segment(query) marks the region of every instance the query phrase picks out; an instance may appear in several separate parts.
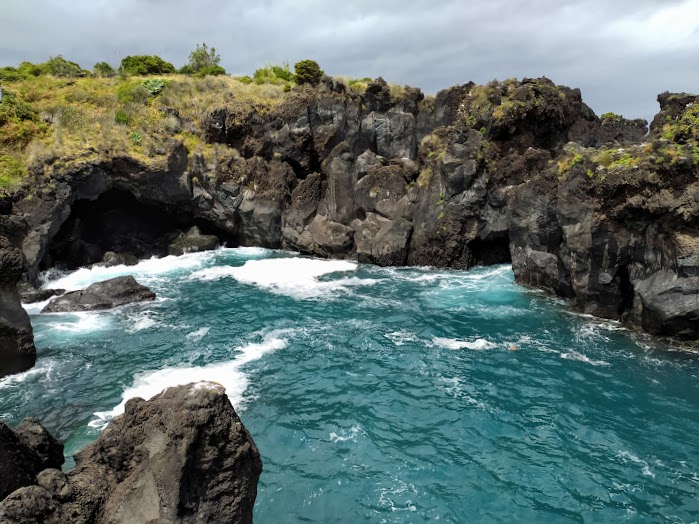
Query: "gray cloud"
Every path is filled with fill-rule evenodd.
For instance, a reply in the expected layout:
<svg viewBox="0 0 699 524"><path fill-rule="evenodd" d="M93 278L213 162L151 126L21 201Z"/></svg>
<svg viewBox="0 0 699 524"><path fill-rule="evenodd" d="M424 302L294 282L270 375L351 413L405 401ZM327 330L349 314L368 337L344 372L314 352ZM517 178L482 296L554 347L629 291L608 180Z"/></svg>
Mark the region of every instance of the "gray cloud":
<svg viewBox="0 0 699 524"><path fill-rule="evenodd" d="M54 0L4 0L0 16L0 63L10 65L24 60L39 61L60 53L88 68L101 59L117 65L124 55L155 52L179 66L185 63L190 50L200 41L216 47L228 71L248 74L262 64L315 58L329 74L376 77L380 75L390 81L415 85L429 92L471 80L481 83L492 79L546 75L555 82L581 88L586 102L598 112L615 111L630 117L651 117L657 110L655 98L660 91L699 91L699 71L694 65L699 47L699 0L535 0L524 3L511 0L344 0L264 0L251 4L236 0L119 0L77 0L61 5Z"/></svg>

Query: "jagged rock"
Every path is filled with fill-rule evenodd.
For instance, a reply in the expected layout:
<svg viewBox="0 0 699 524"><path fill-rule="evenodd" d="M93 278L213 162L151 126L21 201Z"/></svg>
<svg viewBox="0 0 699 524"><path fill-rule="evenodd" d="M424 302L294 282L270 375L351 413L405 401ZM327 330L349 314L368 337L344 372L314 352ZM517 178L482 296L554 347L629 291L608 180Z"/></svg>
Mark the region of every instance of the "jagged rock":
<svg viewBox="0 0 699 524"><path fill-rule="evenodd" d="M111 267L122 265L129 266L133 266L138 263L138 259L135 255L128 253L116 253L112 251L107 251L102 258L102 262L95 264L96 266Z"/></svg>
<svg viewBox="0 0 699 524"><path fill-rule="evenodd" d="M696 95L665 93L658 98L662 108L646 137L646 122L607 114L600 118L583 102L581 92L541 78L456 86L426 98L415 88L395 89L379 78L360 94L326 78L319 86L293 90L272 104L227 100L227 107L213 110L203 122L207 141L225 143L229 148L217 148L215 161L195 154L190 163L183 144L173 139L167 164L154 168L134 159L119 157L58 170L51 187L41 182L32 198L14 198L8 215L0 215L0 231L23 249L28 281L35 285L39 269L70 261L98 261L106 250L126 251L141 256L164 253L177 232L199 223L241 245L284 247L319 256L353 257L382 264L411 264L468 269L474 265L512 262L516 280L572 299L582 311L608 318L620 318L656 333L694 337L691 327L694 288L691 279L699 275L695 243L699 221L699 183L691 151L696 148ZM667 283L667 294L685 304L678 310L669 302L652 277L663 270L676 276L678 284ZM89 230L100 212L110 216L104 236ZM135 239L133 234L152 222L163 229ZM103 210L107 196L115 196L119 205ZM134 220L123 225L123 215Z"/></svg>
<svg viewBox="0 0 699 524"><path fill-rule="evenodd" d="M35 419L25 419L15 431L0 421L0 501L15 490L35 483L37 474L47 468L60 468L64 461L63 452L63 445L56 441Z"/></svg>
<svg viewBox="0 0 699 524"><path fill-rule="evenodd" d="M51 313L77 311L88 311L108 309L131 303L151 300L155 300L155 294L148 288L140 284L131 276L123 276L90 285L85 290L69 292L53 300L43 309L41 313Z"/></svg>
<svg viewBox="0 0 699 524"><path fill-rule="evenodd" d="M31 368L34 364L36 359L36 351L33 339L33 332L29 317L21 305L20 298L16 285L23 272L23 262L21 252L17 249L4 237L0 236L0 377L10 374L21 372Z"/></svg>
<svg viewBox="0 0 699 524"><path fill-rule="evenodd" d="M41 290L21 291L20 294L21 302L27 304L31 304L45 301L55 296L61 295L65 293L65 290L59 289L39 289Z"/></svg>
<svg viewBox="0 0 699 524"><path fill-rule="evenodd" d="M185 233L183 233L172 242L168 248L168 254L178 256L186 253L203 251L215 249L220 243L218 237L214 235L202 235L198 227L194 226Z"/></svg>
<svg viewBox="0 0 699 524"><path fill-rule="evenodd" d="M126 405L124 414L112 420L97 440L76 454L76 468L66 475L56 469L44 469L36 478L33 471L16 491L0 496L0 521L9 523L47 523L106 524L148 522L167 524L191 524L203 522L250 523L262 466L257 448L237 415L220 384L202 382L168 389L150 400L131 399ZM0 460L6 450L3 430L7 428L0 424ZM7 472L0 461L0 475Z"/></svg>

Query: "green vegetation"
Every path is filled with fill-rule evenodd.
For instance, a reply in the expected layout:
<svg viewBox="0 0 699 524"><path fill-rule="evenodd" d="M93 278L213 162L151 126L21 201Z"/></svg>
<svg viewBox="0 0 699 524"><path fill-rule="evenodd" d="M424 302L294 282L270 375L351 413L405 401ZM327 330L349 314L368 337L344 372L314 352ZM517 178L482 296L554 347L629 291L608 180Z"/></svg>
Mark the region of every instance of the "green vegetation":
<svg viewBox="0 0 699 524"><path fill-rule="evenodd" d="M139 75L143 76L148 75L171 74L176 72L175 67L170 63L155 55L139 55L135 56L128 56L121 61L120 70L123 73L129 75Z"/></svg>
<svg viewBox="0 0 699 524"><path fill-rule="evenodd" d="M303 60L295 64L294 68L295 72L294 76L295 80L298 85L308 84L313 85L317 85L323 77L324 73L320 68L319 64L312 60Z"/></svg>
<svg viewBox="0 0 699 524"><path fill-rule="evenodd" d="M602 114L600 118L602 126L609 125L617 124L622 121L623 117L619 115L612 112L609 112Z"/></svg>
<svg viewBox="0 0 699 524"><path fill-rule="evenodd" d="M105 78L112 77L116 75L116 71L111 65L106 62L102 61L94 65L93 72L94 76L101 78Z"/></svg>
<svg viewBox="0 0 699 524"><path fill-rule="evenodd" d="M268 65L255 71L252 80L258 85L266 84L281 85L287 85L294 81L294 73L290 70L288 62L285 62L281 65Z"/></svg>
<svg viewBox="0 0 699 524"><path fill-rule="evenodd" d="M558 161L558 172L559 176L562 176L575 166L584 162L585 159L583 155L579 153L577 153L571 157L572 156L566 156Z"/></svg>
<svg viewBox="0 0 699 524"><path fill-rule="evenodd" d="M194 75L198 77L203 77L209 75L215 76L220 75L226 75L225 69L220 66L221 57L216 52L215 48L208 48L207 44L203 43L190 53L189 62L178 71L182 74L187 74Z"/></svg>

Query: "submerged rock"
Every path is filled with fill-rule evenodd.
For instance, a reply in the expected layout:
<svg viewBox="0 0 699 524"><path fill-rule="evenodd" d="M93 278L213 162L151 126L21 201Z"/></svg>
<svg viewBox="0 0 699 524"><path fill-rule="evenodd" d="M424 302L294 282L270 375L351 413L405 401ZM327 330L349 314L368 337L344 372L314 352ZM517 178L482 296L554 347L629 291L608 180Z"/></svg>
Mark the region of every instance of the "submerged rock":
<svg viewBox="0 0 699 524"><path fill-rule="evenodd" d="M84 290L70 292L52 300L41 312L48 313L78 311L88 311L108 309L127 304L155 299L155 294L148 288L140 284L131 276L124 276L93 284Z"/></svg>
<svg viewBox="0 0 699 524"><path fill-rule="evenodd" d="M14 489L0 504L0 520L7 523L120 523L157 522L163 524L204 523L251 523L258 482L262 464L255 444L235 412L221 385L203 382L168 389L149 401L133 398L126 405L124 414L112 420L100 437L76 455L76 468L66 475L56 469L46 469L37 475L33 469ZM15 434L5 426L0 424L0 459L7 450L3 431ZM8 472L0 461L0 475Z"/></svg>
<svg viewBox="0 0 699 524"><path fill-rule="evenodd" d="M197 226L194 226L185 233L180 234L168 247L168 254L178 256L183 254L210 250L214 249L218 246L220 242L217 236L213 235L203 235Z"/></svg>
<svg viewBox="0 0 699 524"><path fill-rule="evenodd" d="M17 249L4 237L0 236L0 377L30 369L36 361L36 351L33 338L33 332L29 317L21 305L20 298L16 285L24 270L23 264L22 253Z"/></svg>

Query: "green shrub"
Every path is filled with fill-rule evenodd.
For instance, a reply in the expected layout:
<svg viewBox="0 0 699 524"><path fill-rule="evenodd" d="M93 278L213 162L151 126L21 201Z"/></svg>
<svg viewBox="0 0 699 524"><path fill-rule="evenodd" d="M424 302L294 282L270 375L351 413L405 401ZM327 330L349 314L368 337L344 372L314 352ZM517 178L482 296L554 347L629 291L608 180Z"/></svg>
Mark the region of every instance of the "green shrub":
<svg viewBox="0 0 699 524"><path fill-rule="evenodd" d="M18 81L24 79L24 77L20 71L16 68L8 66L9 67L0 68L0 81L5 82L9 82Z"/></svg>
<svg viewBox="0 0 699 524"><path fill-rule="evenodd" d="M17 98L17 97L13 92L5 90L3 93L2 103L0 103L0 127L13 120L21 121L30 120L36 120L37 114L35 110L28 104Z"/></svg>
<svg viewBox="0 0 699 524"><path fill-rule="evenodd" d="M135 55L133 56L128 56L121 61L120 71L132 75L140 75L171 74L176 72L175 67L170 63L155 55Z"/></svg>
<svg viewBox="0 0 699 524"><path fill-rule="evenodd" d="M295 73L294 77L297 84L300 85L306 84L317 85L321 80L324 73L320 68L319 64L312 60L303 60L295 64L294 69L295 69Z"/></svg>
<svg viewBox="0 0 699 524"><path fill-rule="evenodd" d="M190 53L189 59L189 63L180 70L181 73L188 74L200 74L200 76L226 74L224 69L220 66L221 57L216 52L215 48L208 48L206 43L197 46L195 50Z"/></svg>
<svg viewBox="0 0 699 524"><path fill-rule="evenodd" d="M136 132L132 132L130 135L131 142L135 145L140 145L142 141L142 137L141 133Z"/></svg>
<svg viewBox="0 0 699 524"><path fill-rule="evenodd" d="M226 72L224 68L215 64L214 66L209 66L201 69L193 75L196 77L215 76L226 75Z"/></svg>
<svg viewBox="0 0 699 524"><path fill-rule="evenodd" d="M262 68L257 69L254 73L253 77L255 83L259 85L268 84L282 85L292 81L294 76L289 67L289 64L285 62L283 65L273 65L269 64Z"/></svg>
<svg viewBox="0 0 699 524"><path fill-rule="evenodd" d="M50 75L57 77L83 77L88 75L88 72L82 69L77 63L66 60L60 55L56 56L49 59L49 60L40 66L43 71Z"/></svg>
<svg viewBox="0 0 699 524"><path fill-rule="evenodd" d="M238 77L237 80L244 84L249 84L253 82L253 80L250 76L244 75L245 76Z"/></svg>
<svg viewBox="0 0 699 524"><path fill-rule="evenodd" d="M93 69L93 74L98 77L112 77L116 75L116 71L112 66L105 62L98 62Z"/></svg>
<svg viewBox="0 0 699 524"><path fill-rule="evenodd" d="M124 110L120 109L116 111L115 116L115 122L120 123L118 124L128 125L130 118L128 114L127 114Z"/></svg>
<svg viewBox="0 0 699 524"><path fill-rule="evenodd" d="M136 80L129 80L120 84L117 88L117 97L119 101L125 104L133 102L143 104L147 103L152 93L140 82Z"/></svg>

